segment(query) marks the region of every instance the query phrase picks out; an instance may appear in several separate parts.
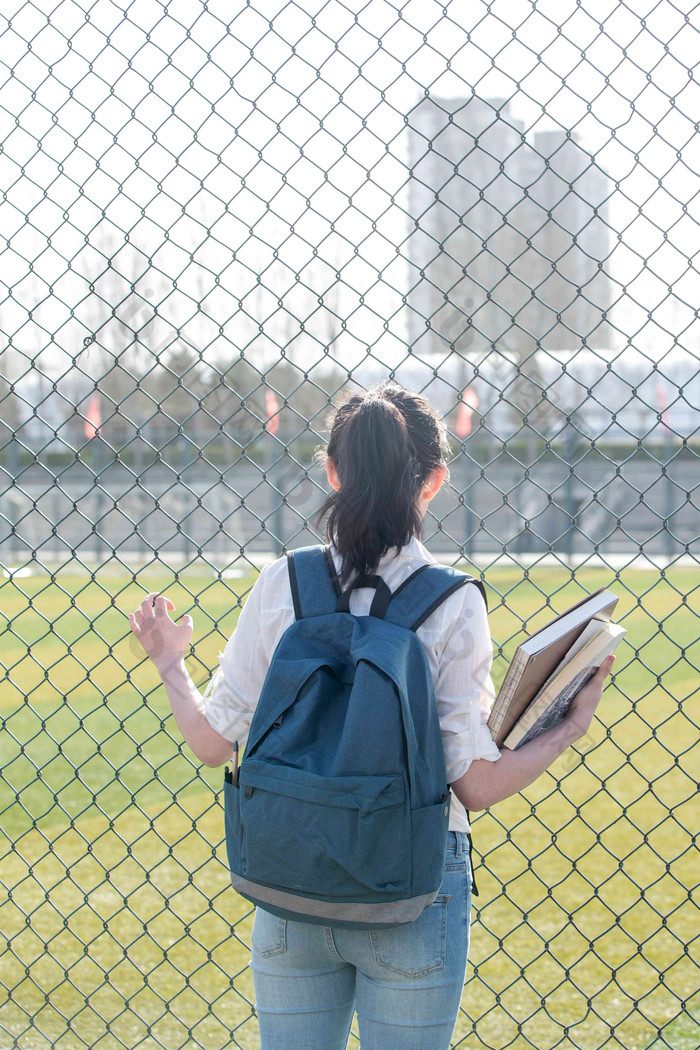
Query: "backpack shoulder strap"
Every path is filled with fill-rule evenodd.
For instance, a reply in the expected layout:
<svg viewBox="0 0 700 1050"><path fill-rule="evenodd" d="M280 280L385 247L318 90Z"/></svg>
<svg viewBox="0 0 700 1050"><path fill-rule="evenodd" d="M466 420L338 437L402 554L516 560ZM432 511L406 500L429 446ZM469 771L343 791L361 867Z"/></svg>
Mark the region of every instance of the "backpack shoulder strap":
<svg viewBox="0 0 700 1050"><path fill-rule="evenodd" d="M430 564L422 566L410 576L394 591L385 617L388 621L415 631L454 592L467 584L472 583L479 588L485 604L488 609L485 587L481 581L468 574L447 566Z"/></svg>
<svg viewBox="0 0 700 1050"><path fill-rule="evenodd" d="M341 589L329 547L325 546L309 546L287 552L289 578L294 607L295 619L323 615L334 611Z"/></svg>

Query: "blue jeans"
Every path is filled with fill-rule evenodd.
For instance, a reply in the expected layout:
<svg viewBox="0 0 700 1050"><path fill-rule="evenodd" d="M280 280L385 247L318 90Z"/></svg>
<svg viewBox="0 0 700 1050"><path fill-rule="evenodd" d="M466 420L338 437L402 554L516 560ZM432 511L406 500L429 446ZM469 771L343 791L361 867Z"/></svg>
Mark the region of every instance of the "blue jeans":
<svg viewBox="0 0 700 1050"><path fill-rule="evenodd" d="M436 900L415 922L385 930L355 930L283 920L257 907L252 936L252 964L262 1050L345 1050L353 1016L357 1011L361 1050L448 1050L459 1008L464 983L468 950L472 884L467 835L461 832L449 832L443 882Z"/></svg>

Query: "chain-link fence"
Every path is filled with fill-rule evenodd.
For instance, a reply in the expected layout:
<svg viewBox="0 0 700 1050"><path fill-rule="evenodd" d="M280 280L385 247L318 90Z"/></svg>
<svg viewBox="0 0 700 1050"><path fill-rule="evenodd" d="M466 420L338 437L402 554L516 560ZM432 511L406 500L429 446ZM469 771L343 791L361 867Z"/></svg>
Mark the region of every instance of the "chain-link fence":
<svg viewBox="0 0 700 1050"><path fill-rule="evenodd" d="M697 760L699 414L698 139L700 13L691 0L537 0L284 3L278 0L113 3L108 0L13 1L1 15L2 349L0 361L2 757L1 1048L258 1047L248 955L251 910L228 886L218 773L199 769L183 746L156 677L129 636L126 615L148 590L165 589L196 621L192 676L204 685L263 560L313 540L324 480L310 465L330 408L346 392L388 376L427 393L449 422L454 456L449 487L430 507L424 541L441 560L480 572L489 587L497 685L519 638L598 585L613 587L626 634L594 731L528 790L475 820L481 896L475 901L472 956L454 1046L690 1049L700 1044L695 837Z"/></svg>

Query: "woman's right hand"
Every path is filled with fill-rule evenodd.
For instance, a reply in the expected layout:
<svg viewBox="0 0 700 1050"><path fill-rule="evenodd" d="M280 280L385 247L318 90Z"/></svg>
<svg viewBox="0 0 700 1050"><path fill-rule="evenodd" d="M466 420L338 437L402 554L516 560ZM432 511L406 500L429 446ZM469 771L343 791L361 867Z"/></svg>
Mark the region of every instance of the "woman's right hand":
<svg viewBox="0 0 700 1050"><path fill-rule="evenodd" d="M611 671L615 658L615 654L610 654L601 664L592 679L576 693L566 716L565 721L575 733L575 739L582 737L587 733L598 705L601 699L606 677Z"/></svg>

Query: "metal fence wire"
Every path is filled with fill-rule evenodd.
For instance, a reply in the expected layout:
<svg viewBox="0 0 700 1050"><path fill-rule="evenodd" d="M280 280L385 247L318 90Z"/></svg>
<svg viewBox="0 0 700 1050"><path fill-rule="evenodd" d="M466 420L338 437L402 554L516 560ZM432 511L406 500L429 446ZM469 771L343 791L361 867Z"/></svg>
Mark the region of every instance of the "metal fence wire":
<svg viewBox="0 0 700 1050"><path fill-rule="evenodd" d="M165 590L196 622L190 673L204 687L263 561L314 540L325 480L311 464L331 409L348 392L388 376L426 393L448 421L453 453L449 485L431 506L423 539L438 559L479 573L489 586L496 686L519 639L598 585L612 587L627 634L592 731L531 788L475 818L480 897L474 901L471 957L454 1047L688 1049L700 1043L697 954L698 520L700 369L698 6L690 0L446 0L187 1L9 0L0 16L1 317L0 396L2 687L1 1048L258 1048L248 956L251 910L227 885L219 772L199 769L182 742L154 672L130 637L126 616L149 590Z"/></svg>

